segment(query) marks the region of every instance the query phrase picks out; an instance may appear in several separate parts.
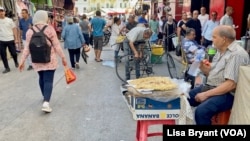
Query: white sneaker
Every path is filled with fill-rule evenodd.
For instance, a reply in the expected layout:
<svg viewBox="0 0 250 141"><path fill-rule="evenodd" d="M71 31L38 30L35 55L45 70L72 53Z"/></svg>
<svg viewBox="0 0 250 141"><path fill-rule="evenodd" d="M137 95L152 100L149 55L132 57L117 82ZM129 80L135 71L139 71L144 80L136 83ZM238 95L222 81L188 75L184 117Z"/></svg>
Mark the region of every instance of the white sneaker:
<svg viewBox="0 0 250 141"><path fill-rule="evenodd" d="M50 107L48 102L44 102L42 106L42 111L49 113L53 111L52 110Z"/></svg>
<svg viewBox="0 0 250 141"><path fill-rule="evenodd" d="M79 63L75 63L75 68L78 69L80 68Z"/></svg>

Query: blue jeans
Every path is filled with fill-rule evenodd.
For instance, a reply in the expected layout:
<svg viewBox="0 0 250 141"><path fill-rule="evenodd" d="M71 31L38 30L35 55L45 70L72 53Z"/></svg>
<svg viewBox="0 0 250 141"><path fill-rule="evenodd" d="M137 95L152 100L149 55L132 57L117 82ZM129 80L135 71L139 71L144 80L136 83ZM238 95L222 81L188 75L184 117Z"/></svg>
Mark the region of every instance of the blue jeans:
<svg viewBox="0 0 250 141"><path fill-rule="evenodd" d="M228 93L221 95L211 97L201 103L195 101L195 96L199 93L200 93L203 86L201 86L193 89L189 92L190 98L188 100L191 106L195 106L197 107L195 111L195 120L197 125L211 125L211 119L215 114L231 109L233 104L234 97L232 94Z"/></svg>
<svg viewBox="0 0 250 141"><path fill-rule="evenodd" d="M128 56L125 58L125 70L126 80L130 80L130 65L129 61L130 61ZM124 55L133 55L132 54L131 50L129 44L129 43L127 39L125 39L124 43L123 41ZM135 58L133 58L135 63L135 68L136 78L139 78L140 76L140 62L139 58L138 60L135 60Z"/></svg>
<svg viewBox="0 0 250 141"><path fill-rule="evenodd" d="M89 45L90 39L89 34L87 34L83 33L84 41L85 39L85 44Z"/></svg>
<svg viewBox="0 0 250 141"><path fill-rule="evenodd" d="M38 71L39 77L39 83L42 94L44 98L44 102L45 101L49 102L51 97L53 86L54 74L55 70L46 70L44 71Z"/></svg>
<svg viewBox="0 0 250 141"><path fill-rule="evenodd" d="M71 66L73 68L75 68L75 63L79 63L81 51L81 48L76 48L78 49L68 49L69 55Z"/></svg>

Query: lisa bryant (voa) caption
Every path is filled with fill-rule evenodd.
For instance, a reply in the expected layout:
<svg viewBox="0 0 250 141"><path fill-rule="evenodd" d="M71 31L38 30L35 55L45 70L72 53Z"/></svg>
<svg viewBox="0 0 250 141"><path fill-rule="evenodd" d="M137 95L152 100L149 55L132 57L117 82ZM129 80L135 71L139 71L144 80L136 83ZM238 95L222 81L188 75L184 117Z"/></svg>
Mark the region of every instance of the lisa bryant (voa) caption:
<svg viewBox="0 0 250 141"><path fill-rule="evenodd" d="M229 125L225 126L203 126L185 125L180 125L175 126L166 126L166 128L163 128L163 133L167 140L172 138L176 140L177 138L181 138L183 137L191 139L192 141L204 139L216 139L220 141L221 140L228 140L233 138L234 139L240 139L237 141L250 141L250 125L246 125L232 126Z"/></svg>

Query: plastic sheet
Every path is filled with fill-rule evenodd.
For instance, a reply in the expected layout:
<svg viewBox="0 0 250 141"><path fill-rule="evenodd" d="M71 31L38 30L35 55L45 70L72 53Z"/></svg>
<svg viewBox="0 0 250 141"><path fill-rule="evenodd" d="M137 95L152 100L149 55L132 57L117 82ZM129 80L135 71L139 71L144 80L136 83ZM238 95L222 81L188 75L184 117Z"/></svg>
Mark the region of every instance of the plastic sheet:
<svg viewBox="0 0 250 141"><path fill-rule="evenodd" d="M102 63L102 65L107 66L113 68L115 67L115 62L112 60L104 60Z"/></svg>

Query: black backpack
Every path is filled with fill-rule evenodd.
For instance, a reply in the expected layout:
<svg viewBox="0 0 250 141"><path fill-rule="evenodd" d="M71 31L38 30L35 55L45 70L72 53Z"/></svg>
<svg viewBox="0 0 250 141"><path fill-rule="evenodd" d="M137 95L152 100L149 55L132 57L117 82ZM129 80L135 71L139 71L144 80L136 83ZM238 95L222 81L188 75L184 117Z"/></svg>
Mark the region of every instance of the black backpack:
<svg viewBox="0 0 250 141"><path fill-rule="evenodd" d="M46 39L48 39L51 43L52 46L52 44L51 40L45 35L44 31L47 26L47 25L43 27L41 31L36 25L36 28L40 31L36 32L32 27L31 29L33 30L33 34L30 41L29 48L31 56L31 59L33 63L49 63L51 59L51 46L49 45L48 44Z"/></svg>

